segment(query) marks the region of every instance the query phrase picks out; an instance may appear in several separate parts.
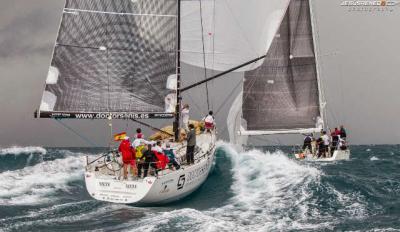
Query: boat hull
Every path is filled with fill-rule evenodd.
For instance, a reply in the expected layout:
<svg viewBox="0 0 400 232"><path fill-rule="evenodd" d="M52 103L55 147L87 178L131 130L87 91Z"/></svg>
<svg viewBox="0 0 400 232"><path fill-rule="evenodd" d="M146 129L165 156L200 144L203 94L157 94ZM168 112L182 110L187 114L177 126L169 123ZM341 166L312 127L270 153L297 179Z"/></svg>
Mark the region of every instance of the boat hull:
<svg viewBox="0 0 400 232"><path fill-rule="evenodd" d="M202 185L205 181L213 166L215 154L215 145L214 141L208 149L202 150L201 148L197 157L199 157L194 164L188 166L183 164L181 169L174 171L169 170L159 171L159 177L152 176L144 178L138 178L134 180L120 180L114 176L101 175L92 169L85 171L85 180L88 193L94 198L98 200L116 203L144 205L151 204L163 204L183 198L190 194Z"/></svg>
<svg viewBox="0 0 400 232"><path fill-rule="evenodd" d="M295 158L301 160L311 161L320 162L327 162L343 160L349 160L350 158L350 150L348 149L346 150L335 150L332 156L333 157L323 158L317 158L312 156L312 154L305 155L307 156L303 158L302 158L300 154L300 153L295 154Z"/></svg>

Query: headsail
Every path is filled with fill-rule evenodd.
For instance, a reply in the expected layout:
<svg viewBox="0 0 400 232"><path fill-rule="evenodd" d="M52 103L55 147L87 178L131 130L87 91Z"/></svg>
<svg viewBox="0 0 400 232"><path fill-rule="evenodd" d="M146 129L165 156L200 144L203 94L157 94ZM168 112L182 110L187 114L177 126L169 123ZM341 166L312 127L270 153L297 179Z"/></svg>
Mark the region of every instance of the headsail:
<svg viewBox="0 0 400 232"><path fill-rule="evenodd" d="M177 0L67 0L65 6L59 31L39 112L39 117L106 118L110 112L114 118L154 118L172 117L176 101L175 93L176 89L176 71L177 61L176 57L177 43Z"/></svg>
<svg viewBox="0 0 400 232"><path fill-rule="evenodd" d="M261 56L265 54L271 43L288 6L290 0L201 0L201 8L198 0L182 1L182 62L199 67L204 67L204 57L206 68L218 71L224 71ZM235 71L244 71L253 69L262 64L262 62L257 62ZM204 39L205 58L203 52L203 41Z"/></svg>
<svg viewBox="0 0 400 232"><path fill-rule="evenodd" d="M321 107L319 93L319 89L311 21L309 0L292 0L281 24L269 49L263 64L256 69L245 73L243 92L243 104L242 108L243 118L246 122L248 128L243 128L241 135L257 135L281 133L305 133L318 130L322 127L323 123L321 119Z"/></svg>

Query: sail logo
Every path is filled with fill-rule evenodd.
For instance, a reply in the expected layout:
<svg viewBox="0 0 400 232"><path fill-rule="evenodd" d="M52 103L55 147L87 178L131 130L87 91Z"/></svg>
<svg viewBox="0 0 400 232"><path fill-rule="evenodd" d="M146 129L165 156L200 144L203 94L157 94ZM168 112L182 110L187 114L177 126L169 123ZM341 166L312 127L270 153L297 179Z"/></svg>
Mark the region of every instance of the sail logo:
<svg viewBox="0 0 400 232"><path fill-rule="evenodd" d="M178 180L177 186L177 190L178 190L182 189L185 183L185 174L184 174L180 176Z"/></svg>
<svg viewBox="0 0 400 232"><path fill-rule="evenodd" d="M167 193L169 192L168 185L165 185L163 189L163 190L160 191L160 194Z"/></svg>

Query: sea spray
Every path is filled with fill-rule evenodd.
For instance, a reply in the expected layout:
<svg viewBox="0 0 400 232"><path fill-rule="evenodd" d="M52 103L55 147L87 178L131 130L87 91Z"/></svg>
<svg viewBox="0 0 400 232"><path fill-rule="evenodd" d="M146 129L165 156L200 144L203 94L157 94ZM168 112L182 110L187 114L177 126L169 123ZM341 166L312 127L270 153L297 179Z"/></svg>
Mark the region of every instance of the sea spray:
<svg viewBox="0 0 400 232"><path fill-rule="evenodd" d="M83 178L83 161L81 157L71 157L73 156L62 159L58 159L51 161L42 162L33 166L29 166L22 169L0 173L0 204L38 204L52 200L51 195L55 193L58 190L68 188L68 182L76 179Z"/></svg>
<svg viewBox="0 0 400 232"><path fill-rule="evenodd" d="M28 154L46 154L47 152L47 150L46 149L42 147L30 146L26 147L22 147L14 146L15 147L5 148L1 148L0 151L0 155L13 154L13 155Z"/></svg>
<svg viewBox="0 0 400 232"><path fill-rule="evenodd" d="M233 176L233 182L231 188L234 194L222 207L203 211L185 208L163 213L153 213L139 223L135 223L134 229L130 229L126 231L145 231L178 228L182 230L199 231L261 231L291 229L331 228L329 221L316 224L307 223L308 201L312 196L311 183L318 183L322 173L319 169L309 166L303 166L287 157L283 152L266 153L256 150L237 152L232 145L219 142L217 151L232 162L231 172ZM157 222L149 223L153 218L157 218ZM176 221L183 222L176 225Z"/></svg>

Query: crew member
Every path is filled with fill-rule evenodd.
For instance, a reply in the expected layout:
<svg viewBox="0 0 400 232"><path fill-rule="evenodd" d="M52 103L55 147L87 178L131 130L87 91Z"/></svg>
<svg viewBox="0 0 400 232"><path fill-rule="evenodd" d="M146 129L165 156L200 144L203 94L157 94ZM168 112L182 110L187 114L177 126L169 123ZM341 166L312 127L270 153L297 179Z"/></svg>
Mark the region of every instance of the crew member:
<svg viewBox="0 0 400 232"><path fill-rule="evenodd" d="M157 160L158 161L156 156L152 150L152 145L148 144L147 147L147 149L143 152L143 156L142 159L144 159L143 166L144 173L143 177L147 177L149 167L153 167L155 169L155 173L156 175L158 174L156 164Z"/></svg>
<svg viewBox="0 0 400 232"><path fill-rule="evenodd" d="M145 151L146 147L147 146L143 143L141 143L141 144L135 147L135 149L136 153L135 153L137 164L137 175L140 179L142 171L142 170L144 167L144 163L143 152Z"/></svg>
<svg viewBox="0 0 400 232"><path fill-rule="evenodd" d="M127 180L128 168L129 165L131 168L132 169L136 169L135 160L133 157L131 144L128 136L125 136L124 140L120 143L118 150L122 153L123 169L123 176L124 180Z"/></svg>
<svg viewBox="0 0 400 232"><path fill-rule="evenodd" d="M135 138L138 139L143 139L143 136L141 128L137 128L136 130L136 134Z"/></svg>
<svg viewBox="0 0 400 232"><path fill-rule="evenodd" d="M324 156L324 150L325 152L324 143L322 137L320 137L316 140L317 148L318 146L317 158L322 158L320 157Z"/></svg>
<svg viewBox="0 0 400 232"><path fill-rule="evenodd" d="M183 127L186 132L186 134L189 130L188 126L189 122L189 105L187 104L185 104L182 109L181 113L182 115L182 119Z"/></svg>
<svg viewBox="0 0 400 232"><path fill-rule="evenodd" d="M213 111L209 111L209 113L204 119L205 126L206 132L210 132L214 129L215 125L215 120L213 115Z"/></svg>
<svg viewBox="0 0 400 232"><path fill-rule="evenodd" d="M323 149L324 157L327 157L328 155L329 147L330 143L330 139L325 130L324 132L323 130L322 134L323 134L321 138L322 138L323 142Z"/></svg>
<svg viewBox="0 0 400 232"><path fill-rule="evenodd" d="M312 134L308 134L310 135L306 135L305 139L304 137L303 148L302 146L303 152L307 152L306 151L307 148L309 153L310 152L312 151L312 147L311 145L313 138L312 139Z"/></svg>
<svg viewBox="0 0 400 232"><path fill-rule="evenodd" d="M337 148L340 134L340 130L339 132L338 128L335 128L335 130L331 132L332 143L331 146L331 154L332 156L334 152Z"/></svg>
<svg viewBox="0 0 400 232"><path fill-rule="evenodd" d="M167 156L169 160L169 164L168 162L169 167L173 166L177 170L181 169L179 164L176 160L175 154L173 149L171 147L170 149L170 144L168 143L167 142L166 147L164 150L164 154L167 155Z"/></svg>
<svg viewBox="0 0 400 232"><path fill-rule="evenodd" d="M346 131L343 125L341 125L340 128L340 138L344 140L346 140L347 135L346 132Z"/></svg>
<svg viewBox="0 0 400 232"><path fill-rule="evenodd" d="M189 126L189 131L187 135L187 144L186 157L187 165L194 164L194 152L196 144L196 134L193 123L192 125L191 123Z"/></svg>

